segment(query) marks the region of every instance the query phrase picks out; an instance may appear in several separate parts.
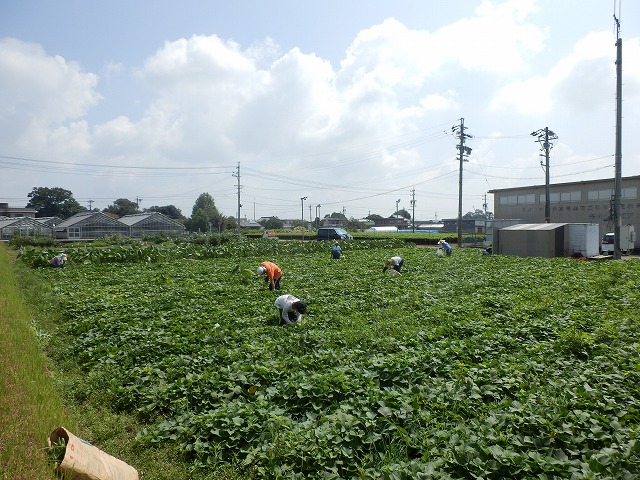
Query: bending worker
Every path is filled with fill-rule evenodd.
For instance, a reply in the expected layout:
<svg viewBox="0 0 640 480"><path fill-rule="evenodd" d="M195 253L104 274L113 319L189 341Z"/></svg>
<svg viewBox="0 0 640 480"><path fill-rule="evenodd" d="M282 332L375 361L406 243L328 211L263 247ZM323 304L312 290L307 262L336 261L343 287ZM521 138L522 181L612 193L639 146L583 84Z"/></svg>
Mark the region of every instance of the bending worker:
<svg viewBox="0 0 640 480"><path fill-rule="evenodd" d="M289 294L280 296L275 300L274 304L279 310L281 319L287 324L300 321L307 308L306 304L296 297Z"/></svg>
<svg viewBox="0 0 640 480"><path fill-rule="evenodd" d="M394 256L386 260L385 261L383 269L383 272L385 272L390 268L394 270L399 273L403 265L404 261L403 257L398 256Z"/></svg>
<svg viewBox="0 0 640 480"><path fill-rule="evenodd" d="M49 262L51 267L56 268L64 268L64 265L67 259L67 255L64 253L60 253L60 254L53 257Z"/></svg>
<svg viewBox="0 0 640 480"><path fill-rule="evenodd" d="M442 240L439 240L438 245L441 246L444 250L447 256L450 256L452 251L452 249L448 242L447 243L444 239L440 239Z"/></svg>
<svg viewBox="0 0 640 480"><path fill-rule="evenodd" d="M280 280L283 274L281 269L275 263L266 261L261 263L256 272L259 275L265 275L265 281L269 283L269 289L272 290L276 289L280 289Z"/></svg>

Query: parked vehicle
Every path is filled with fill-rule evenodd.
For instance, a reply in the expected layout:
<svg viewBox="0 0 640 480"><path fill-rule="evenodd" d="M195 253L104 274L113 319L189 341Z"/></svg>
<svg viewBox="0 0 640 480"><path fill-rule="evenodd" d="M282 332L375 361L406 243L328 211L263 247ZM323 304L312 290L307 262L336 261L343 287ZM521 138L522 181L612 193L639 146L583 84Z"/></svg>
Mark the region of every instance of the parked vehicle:
<svg viewBox="0 0 640 480"><path fill-rule="evenodd" d="M341 228L330 228L324 227L318 229L317 234L317 240L345 240L347 239L352 240L353 238L347 231Z"/></svg>
<svg viewBox="0 0 640 480"><path fill-rule="evenodd" d="M620 251L624 254L630 254L634 251L635 237L635 227L632 225L624 225L620 227ZM612 231L603 236L600 249L602 254L614 254L614 243L615 235Z"/></svg>

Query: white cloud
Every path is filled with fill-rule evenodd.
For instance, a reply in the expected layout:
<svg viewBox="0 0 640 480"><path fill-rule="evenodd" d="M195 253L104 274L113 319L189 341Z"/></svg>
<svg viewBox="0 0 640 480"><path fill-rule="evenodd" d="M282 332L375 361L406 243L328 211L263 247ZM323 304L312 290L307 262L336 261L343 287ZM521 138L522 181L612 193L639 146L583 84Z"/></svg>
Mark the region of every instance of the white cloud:
<svg viewBox="0 0 640 480"><path fill-rule="evenodd" d="M15 39L5 38L0 41L0 127L3 145L7 148L21 148L25 152L45 152L53 145L68 143L69 150L73 151L73 147L80 145L86 146L86 125L82 123L65 124L70 121L82 118L101 98L95 91L98 76L84 72L76 62L68 62L60 56L50 56L38 45L23 42ZM75 134L82 137L78 142L74 138ZM61 138L67 139L61 142Z"/></svg>
<svg viewBox="0 0 640 480"><path fill-rule="evenodd" d="M449 91L444 94L431 94L424 97L419 101L420 105L427 111L442 111L453 110L459 107L458 106L455 97L455 92Z"/></svg>
<svg viewBox="0 0 640 480"><path fill-rule="evenodd" d="M612 34L607 32L594 32L577 41L571 53L561 59L544 75L513 82L502 87L493 98L490 105L491 110L508 110L514 108L524 114L544 115L557 108L566 109L575 113L583 113L611 107L615 88L615 40ZM633 79L633 66L629 72Z"/></svg>

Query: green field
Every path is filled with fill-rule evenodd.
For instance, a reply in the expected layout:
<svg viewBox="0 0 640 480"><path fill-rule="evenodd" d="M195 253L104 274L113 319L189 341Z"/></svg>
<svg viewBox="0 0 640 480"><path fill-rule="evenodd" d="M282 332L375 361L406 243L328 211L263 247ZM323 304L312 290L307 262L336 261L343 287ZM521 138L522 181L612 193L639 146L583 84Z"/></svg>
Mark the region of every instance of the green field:
<svg viewBox="0 0 640 480"><path fill-rule="evenodd" d="M71 260L64 270L37 267L54 251L25 253L21 258L35 268L21 267L19 275L41 291L39 308L55 314L55 321L37 326L46 351L54 360L66 402L75 408L131 417L136 426L124 459L135 466L148 450L168 448L190 468L190 478L197 479L217 468L231 468L239 478L407 479L425 478L637 478L640 473L639 443L640 349L639 339L640 265L636 260L597 262L481 255L477 249L456 249L451 257L437 258L434 249L404 246L397 241L344 242L345 260L330 260L328 243L253 240L216 246L82 247L68 251ZM252 272L263 259L277 262L285 272L280 293L292 293L310 305L301 325L278 326L275 296ZM382 274L383 259L396 253L407 259L401 276ZM145 480L168 478L162 470L145 465Z"/></svg>

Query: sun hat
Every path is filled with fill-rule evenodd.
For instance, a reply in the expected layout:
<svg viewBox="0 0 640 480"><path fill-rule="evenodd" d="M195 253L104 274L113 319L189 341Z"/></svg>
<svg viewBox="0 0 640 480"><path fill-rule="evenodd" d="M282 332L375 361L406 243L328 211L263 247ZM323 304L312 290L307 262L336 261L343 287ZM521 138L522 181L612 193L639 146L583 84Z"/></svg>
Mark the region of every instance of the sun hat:
<svg viewBox="0 0 640 480"><path fill-rule="evenodd" d="M259 275L263 274L266 270L267 269L263 266L259 266L256 271L256 274Z"/></svg>

